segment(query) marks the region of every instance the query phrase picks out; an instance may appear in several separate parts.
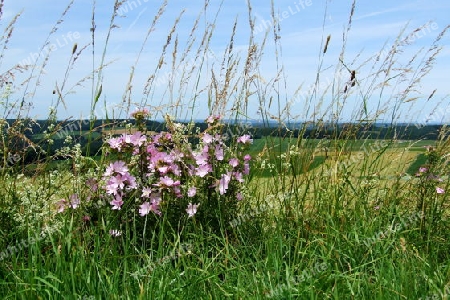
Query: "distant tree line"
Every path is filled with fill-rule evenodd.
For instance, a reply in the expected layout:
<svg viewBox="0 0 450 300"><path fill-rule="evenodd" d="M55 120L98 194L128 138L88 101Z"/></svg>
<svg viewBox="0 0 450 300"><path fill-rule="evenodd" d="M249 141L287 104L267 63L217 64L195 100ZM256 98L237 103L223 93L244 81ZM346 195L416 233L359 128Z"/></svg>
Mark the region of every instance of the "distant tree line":
<svg viewBox="0 0 450 300"><path fill-rule="evenodd" d="M111 121L105 120L94 120L91 124L90 120L73 121L23 120L20 125L23 134L7 138L9 151L8 158L20 152L24 162L31 162L46 156L55 154L57 149L63 147L67 135L71 136L73 143L79 143L82 147L83 155L96 155L100 151L103 144L102 131L123 126L127 123L135 124L135 120L123 119ZM399 125L379 124L349 123L328 124L324 123L317 125L294 124L290 128L281 126L254 124L248 123L230 122L224 124L223 135L230 140L244 134L250 134L253 139L270 136L277 137L307 138L322 139L360 139L364 138L377 139L417 140L421 139L434 140L438 138L442 125L432 125L420 126L404 124ZM165 122L151 121L146 121L147 131L158 132L167 130ZM198 121L195 125L202 131L208 127L207 123ZM17 126L17 120L6 120L10 127ZM50 143L44 136L44 132L51 132ZM192 143L198 143L198 136L190 139Z"/></svg>

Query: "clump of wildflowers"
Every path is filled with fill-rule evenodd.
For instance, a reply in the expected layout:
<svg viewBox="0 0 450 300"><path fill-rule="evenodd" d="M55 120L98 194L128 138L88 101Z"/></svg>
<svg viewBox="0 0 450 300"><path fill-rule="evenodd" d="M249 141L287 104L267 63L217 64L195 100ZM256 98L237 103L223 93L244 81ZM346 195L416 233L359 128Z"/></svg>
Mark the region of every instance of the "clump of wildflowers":
<svg viewBox="0 0 450 300"><path fill-rule="evenodd" d="M438 221L442 219L447 210L448 194L446 190L448 185L448 170L449 162L447 158L448 149L445 142L440 141L434 146L427 146L425 154L427 158L426 164L421 166L416 173L414 182L416 186L411 197L416 200L416 208L423 216L420 223L420 232L423 238L427 240L431 231L437 230L440 226Z"/></svg>
<svg viewBox="0 0 450 300"><path fill-rule="evenodd" d="M446 193L444 189L438 186L435 186L437 182L438 183L442 183L443 179L438 175L431 172L429 167L427 166L421 166L418 170L418 172L414 175L419 178L421 182L421 185L427 187L434 186L434 187L437 194L441 194Z"/></svg>
<svg viewBox="0 0 450 300"><path fill-rule="evenodd" d="M206 121L209 127L204 131L194 135L189 131L191 127L173 122L168 116L166 120L168 131L150 135L143 134L140 130L133 134L123 134L119 137L109 139L106 144L110 152L118 154L121 159L110 163L103 174L103 191L113 210L119 211L124 207L130 207L130 211L137 211L140 217L152 216L156 218L165 215L176 224L183 218L195 218L217 228L219 223L233 217L238 203L244 199L245 176L249 175L251 156L243 152L252 142L250 135L245 134L239 137L230 145L226 143L221 131L223 125L220 121L220 116L209 116ZM148 114L144 111L133 112L133 117L142 119Z"/></svg>
<svg viewBox="0 0 450 300"><path fill-rule="evenodd" d="M117 161L112 163L107 167L105 172L103 178L106 182L105 188L106 192L111 198L110 204L112 205L112 209L116 210L120 210L123 204L122 198L129 192L137 188L136 178L130 174L125 162L121 161Z"/></svg>

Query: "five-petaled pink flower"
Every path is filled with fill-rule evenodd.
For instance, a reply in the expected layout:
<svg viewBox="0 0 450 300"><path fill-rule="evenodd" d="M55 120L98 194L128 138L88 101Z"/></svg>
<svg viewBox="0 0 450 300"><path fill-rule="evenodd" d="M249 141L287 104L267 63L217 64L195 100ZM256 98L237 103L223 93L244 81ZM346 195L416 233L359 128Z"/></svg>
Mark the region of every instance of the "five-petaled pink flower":
<svg viewBox="0 0 450 300"><path fill-rule="evenodd" d="M106 188L107 193L110 194L116 195L118 192L118 188L123 189L124 187L124 181L121 175L117 175L115 176L110 178L107 183Z"/></svg>
<svg viewBox="0 0 450 300"><path fill-rule="evenodd" d="M126 135L125 134L124 139L127 143L131 143L133 146L138 147L142 146L146 141L147 140L146 136L141 133L142 132L138 131L131 135Z"/></svg>
<svg viewBox="0 0 450 300"><path fill-rule="evenodd" d="M159 209L160 201L161 201L161 197L159 193L153 193L150 197L151 202L146 201L141 205L140 206L139 212L140 216L144 216L151 212L151 211L156 214L161 215L161 213Z"/></svg>
<svg viewBox="0 0 450 300"><path fill-rule="evenodd" d="M90 188L92 192L96 192L98 189L98 183L96 179L94 178L90 178L86 180L86 185Z"/></svg>
<svg viewBox="0 0 450 300"><path fill-rule="evenodd" d="M230 175L226 174L223 174L219 182L219 191L220 195L221 195L225 194L229 187L229 183L231 179Z"/></svg>
<svg viewBox="0 0 450 300"><path fill-rule="evenodd" d="M250 135L245 135L238 137L237 140L238 143L249 144L251 144L253 141L253 139L251 139Z"/></svg>
<svg viewBox="0 0 450 300"><path fill-rule="evenodd" d="M188 217L192 217L193 216L197 213L197 209L200 204L195 204L189 203L188 208L187 206L186 212L188 213Z"/></svg>
<svg viewBox="0 0 450 300"><path fill-rule="evenodd" d="M248 162L247 162L245 163L244 164L244 169L243 173L246 175L249 175L250 171L250 166Z"/></svg>
<svg viewBox="0 0 450 300"><path fill-rule="evenodd" d="M111 149L115 149L119 151L121 150L122 144L122 138L118 137L119 138L110 138L108 141L108 143Z"/></svg>
<svg viewBox="0 0 450 300"><path fill-rule="evenodd" d="M420 173L424 173L428 171L429 170L425 167L420 167L419 170Z"/></svg>
<svg viewBox="0 0 450 300"><path fill-rule="evenodd" d="M151 188L147 187L146 187L142 189L142 197L147 198L149 198L152 192Z"/></svg>
<svg viewBox="0 0 450 300"><path fill-rule="evenodd" d="M107 167L105 172L104 175L106 177L114 175L116 173L123 175L127 173L128 171L128 167L127 167L125 162L121 161L117 161L113 163L112 163Z"/></svg>
<svg viewBox="0 0 450 300"><path fill-rule="evenodd" d="M207 123L210 124L215 123L213 122L217 121L221 119L221 116L219 115L215 115L217 116L210 115L212 116L209 116L206 120Z"/></svg>
<svg viewBox="0 0 450 300"><path fill-rule="evenodd" d="M195 174L200 177L204 177L205 176L210 172L212 171L212 167L208 164L205 164L200 166L196 169L196 173Z"/></svg>
<svg viewBox="0 0 450 300"><path fill-rule="evenodd" d="M196 161L197 165L203 165L208 163L209 156L208 153L208 147L206 146L200 153L196 153L194 154L194 158Z"/></svg>
<svg viewBox="0 0 450 300"><path fill-rule="evenodd" d="M209 144L213 142L213 136L207 133L204 133L202 139L205 144Z"/></svg>
<svg viewBox="0 0 450 300"><path fill-rule="evenodd" d="M64 211L67 207L68 205L66 200L64 199L59 200L56 204L57 206L57 212L60 213L64 212Z"/></svg>
<svg viewBox="0 0 450 300"><path fill-rule="evenodd" d="M74 209L76 209L80 204L80 199L79 199L77 194L72 194L70 197L70 207Z"/></svg>
<svg viewBox="0 0 450 300"><path fill-rule="evenodd" d="M110 200L110 205L114 206L111 208L114 210L120 210L124 202L123 203L122 196L118 194L119 195L116 195L114 199L111 202Z"/></svg>
<svg viewBox="0 0 450 300"><path fill-rule="evenodd" d="M239 160L236 158L232 158L229 160L229 164L233 167L237 167L239 164Z"/></svg>
<svg viewBox="0 0 450 300"><path fill-rule="evenodd" d="M151 208L151 206L149 202L144 202L140 207L139 212L140 216L144 216L148 214L150 212Z"/></svg>
<svg viewBox="0 0 450 300"><path fill-rule="evenodd" d="M234 177L238 182L242 183L244 182L243 175L241 172L236 172L232 174L235 176Z"/></svg>
<svg viewBox="0 0 450 300"><path fill-rule="evenodd" d="M171 187L174 186L179 185L180 182L178 181L179 180L175 181L171 178L167 176L165 176L161 178L160 179L159 185L167 187Z"/></svg>
<svg viewBox="0 0 450 300"><path fill-rule="evenodd" d="M224 158L224 150L220 145L216 145L215 150L215 156L218 161L222 161Z"/></svg>
<svg viewBox="0 0 450 300"><path fill-rule="evenodd" d="M238 192L236 195L236 199L239 201L240 201L244 198L243 197L242 193Z"/></svg>
<svg viewBox="0 0 450 300"><path fill-rule="evenodd" d="M190 187L187 192L187 196L189 197L193 197L195 196L197 191L196 192L196 187Z"/></svg>

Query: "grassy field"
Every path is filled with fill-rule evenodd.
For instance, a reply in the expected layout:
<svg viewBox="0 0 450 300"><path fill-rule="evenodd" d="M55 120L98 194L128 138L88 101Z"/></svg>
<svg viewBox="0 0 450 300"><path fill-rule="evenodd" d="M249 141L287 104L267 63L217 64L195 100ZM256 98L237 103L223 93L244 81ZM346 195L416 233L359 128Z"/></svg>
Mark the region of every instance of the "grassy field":
<svg viewBox="0 0 450 300"><path fill-rule="evenodd" d="M429 162L422 144L406 141L389 145L383 150L378 149L379 141L354 141L349 152L338 156L332 150L326 160L318 139L302 150L297 149L297 159L291 152L290 162L313 158L306 172L293 172L293 167L264 170L255 164L246 191L247 201L240 206L227 231L220 234L207 233L206 228L194 226L181 233L167 229L150 232L146 247L133 233L132 222L123 228L123 235L116 237L106 234L108 213L96 221L82 221L88 211L59 215L52 204L68 195L70 190L80 190L85 174L94 174L91 170L82 175L74 170L67 172L61 166L46 175L29 178L17 175L4 177L3 204L16 203L15 209L2 210L2 228L13 230L2 234L7 241L2 252L0 283L2 297L25 298L29 297L95 299L101 298L186 299L211 298L256 299L270 298L277 299L346 299L350 298L369 299L418 298L445 292L450 274L448 263L448 202L431 191L432 187L415 176L405 177L408 170L414 173ZM287 160L282 158L298 140L267 139L255 141L249 151L255 158L254 164L266 160L277 165ZM418 210L419 197L427 197L428 209ZM44 207L35 207L32 203L41 200L43 194L47 194ZM447 180L439 185L447 189ZM277 150L263 150L271 145ZM360 151L364 146L373 152ZM17 188L19 184L33 189Z"/></svg>
<svg viewBox="0 0 450 300"><path fill-rule="evenodd" d="M394 176L403 172L413 175L416 173L420 166L425 164L426 160L424 154L426 151L426 147L435 145L435 141L424 140L418 141L360 140L351 141L339 140L332 141L315 139L307 140L293 140L270 137L255 140L250 152L253 156L258 157L264 152L270 153L270 158L266 164L278 165L283 164L283 160L286 161L285 155L290 149L294 149L310 154L305 160L309 161L308 166L301 170L302 173L310 171L324 164L329 167L336 161L345 166L358 165L365 159L377 156L377 163L385 164L382 172L383 176ZM261 172L261 168L259 168L258 176L272 176L271 171L267 168ZM376 154L381 152L384 153L379 156Z"/></svg>

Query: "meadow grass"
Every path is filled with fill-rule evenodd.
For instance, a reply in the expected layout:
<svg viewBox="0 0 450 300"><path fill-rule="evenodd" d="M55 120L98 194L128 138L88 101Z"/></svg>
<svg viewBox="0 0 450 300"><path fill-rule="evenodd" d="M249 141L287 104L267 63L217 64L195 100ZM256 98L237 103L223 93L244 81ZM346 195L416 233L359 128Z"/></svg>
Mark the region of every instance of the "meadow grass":
<svg viewBox="0 0 450 300"><path fill-rule="evenodd" d="M59 153L45 155L45 143L41 148L26 136L28 121L34 122L25 108L13 115L14 108L21 107L20 100L5 102L3 119L17 119L14 123L0 122L2 158L0 200L0 297L4 299L365 299L429 299L449 297L450 275L449 166L450 136L447 127L441 126L439 140L403 140L381 137L374 139L357 138L353 130L337 131L342 105L351 97L351 86L336 79L323 94L313 90L304 110L310 112L330 95L336 105L298 118L315 119L316 134L329 129L321 117L331 116L330 124L336 127L332 138L294 137L286 130L290 101L284 98L281 44L276 23L258 43L250 32L247 57L240 61L233 51L233 30L218 71L210 67L205 59L214 24L207 25L202 33L197 25L204 11L196 19L184 50L169 38L162 42L161 60L169 60L173 73L181 77L168 83L167 92L171 96L169 105L161 107L153 97L153 86L161 66L157 64L147 83L139 106L185 120L193 117L194 112L179 111L180 104L194 104L207 94L209 113L238 120L246 116L248 97L257 95L262 121L269 125L269 120L279 122L274 132L286 132L284 136L268 136L254 140L249 152L252 156L250 173L245 184L244 198L233 212L234 219L214 230L194 218L181 218L175 226L164 214L143 219L136 210L122 219L99 199L86 210L70 210L58 214L56 203L75 194L87 203L86 179L101 177L109 163L119 158L121 154L107 155L106 145L92 158L65 135ZM371 67L371 74L361 86L369 85L354 116L356 131L375 121L392 104L396 111L414 87L409 86L403 99L397 100L388 95L377 111L367 112L366 104L374 88L395 76L394 72L398 56L395 51L387 51L388 57ZM100 136L94 129L96 107L101 104L100 100L108 42L106 38L99 66L94 59L90 77L84 80L92 83L90 131L84 133L90 141ZM66 122L54 119L59 104L64 105L66 92L63 83L57 91L58 103L48 118L55 124L32 134L50 144L59 139L58 133ZM277 69L273 79L267 80L257 77L264 46L271 42L275 45ZM441 48L435 47L446 33L446 27L430 47L422 74L413 74L410 82L417 86ZM129 115L133 101L131 95L134 72L133 67L123 99L126 104L116 115ZM349 66L357 70L364 68L342 60L345 49L345 41L336 68L337 73ZM143 42L142 50L159 18L164 16L165 2L161 7ZM174 72L192 54L198 63L193 67ZM15 23L14 18L0 41L4 50ZM322 45L316 77L318 83L327 46ZM41 153L32 163L25 162L26 152L31 150ZM35 82L39 66L29 66L29 82ZM399 34L396 47L406 47L408 34ZM249 1L249 28L254 32L252 7ZM117 223L122 224L120 234L109 234ZM344 37L351 29L354 3ZM238 130L228 135L234 138L247 133ZM168 36L173 37L177 29L178 18ZM83 52L72 52L71 64ZM209 81L205 89L199 85L200 78ZM107 35L113 34L115 13ZM63 82L67 80L73 65L69 65ZM114 5L116 13L123 3L117 0ZM98 40L92 29L92 46ZM412 56L410 64L402 69L412 68L415 62ZM175 125L167 118L166 128ZM115 120L107 117L104 126ZM134 65L139 65L142 49ZM442 188L446 192L438 193L436 188ZM61 18L70 10L70 3Z"/></svg>

